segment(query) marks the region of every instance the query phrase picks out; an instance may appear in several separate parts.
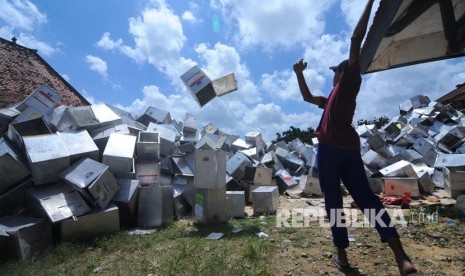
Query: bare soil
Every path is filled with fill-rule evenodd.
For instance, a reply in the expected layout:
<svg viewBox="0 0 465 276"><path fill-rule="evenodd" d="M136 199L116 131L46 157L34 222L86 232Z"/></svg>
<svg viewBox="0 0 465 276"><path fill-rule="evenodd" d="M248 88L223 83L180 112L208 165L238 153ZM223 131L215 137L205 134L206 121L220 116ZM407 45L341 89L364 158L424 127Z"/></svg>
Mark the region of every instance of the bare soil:
<svg viewBox="0 0 465 276"><path fill-rule="evenodd" d="M412 260L417 269L425 275L465 275L465 227L463 214L446 213L455 201L440 193L432 197L438 200L416 200L411 203L411 209L401 209L406 219L411 222L406 225L397 227L405 250ZM345 275L337 270L331 261L331 257L335 252L332 242L330 229L326 227L321 227L319 221L312 221L308 226L293 229L280 227L272 228L270 235L270 242L275 243L278 249L273 259L270 263L276 275ZM399 275L392 253L387 244L381 243L375 229L370 227L348 227L349 235L353 238L348 249L349 260L354 269L349 275ZM280 207L288 210L305 208L311 206L325 207L322 198L305 198L295 199L282 196L280 200ZM351 197L347 195L344 199L344 208L351 208ZM388 211L400 211L399 206L387 206Z"/></svg>

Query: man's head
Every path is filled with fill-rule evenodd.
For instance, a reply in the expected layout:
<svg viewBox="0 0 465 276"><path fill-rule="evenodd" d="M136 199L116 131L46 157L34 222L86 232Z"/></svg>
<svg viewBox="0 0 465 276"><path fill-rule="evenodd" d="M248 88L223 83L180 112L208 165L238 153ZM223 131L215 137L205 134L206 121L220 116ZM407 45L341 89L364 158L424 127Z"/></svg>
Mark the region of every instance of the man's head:
<svg viewBox="0 0 465 276"><path fill-rule="evenodd" d="M335 74L333 78L333 86L335 86L340 79L342 72L344 72L348 65L348 60L346 59L336 66L333 66L329 68L334 71Z"/></svg>

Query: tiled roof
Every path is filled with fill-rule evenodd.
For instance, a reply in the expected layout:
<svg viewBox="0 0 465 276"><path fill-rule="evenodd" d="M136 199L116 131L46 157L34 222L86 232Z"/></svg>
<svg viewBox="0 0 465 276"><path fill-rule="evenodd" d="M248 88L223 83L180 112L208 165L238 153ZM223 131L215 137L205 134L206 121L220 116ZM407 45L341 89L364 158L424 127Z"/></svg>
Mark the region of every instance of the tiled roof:
<svg viewBox="0 0 465 276"><path fill-rule="evenodd" d="M445 95L437 99L436 101L442 104L448 104L454 101L454 100L460 96L465 95L465 83L462 84L457 86L457 89L456 89Z"/></svg>
<svg viewBox="0 0 465 276"><path fill-rule="evenodd" d="M75 106L90 105L90 103L58 73L43 59L39 55L36 50L30 49L7 40L0 37L0 108L8 107L20 102L36 89L40 84L45 84L62 95L62 105Z"/></svg>

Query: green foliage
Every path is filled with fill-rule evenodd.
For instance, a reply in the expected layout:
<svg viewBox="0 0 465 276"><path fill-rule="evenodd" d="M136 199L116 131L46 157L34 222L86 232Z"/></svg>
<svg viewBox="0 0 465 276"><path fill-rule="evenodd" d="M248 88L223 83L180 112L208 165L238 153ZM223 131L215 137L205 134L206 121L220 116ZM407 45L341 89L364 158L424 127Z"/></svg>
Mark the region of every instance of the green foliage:
<svg viewBox="0 0 465 276"><path fill-rule="evenodd" d="M378 130L391 120L389 118L385 116L380 116L382 117L376 117L372 120L360 119L357 123L358 126L365 125L375 125Z"/></svg>
<svg viewBox="0 0 465 276"><path fill-rule="evenodd" d="M297 127L291 126L290 129L285 131L280 134L281 133L276 133L277 137L276 140L272 141L272 143L275 143L279 141L284 141L288 143L292 141L297 138L299 138L303 143L312 144L311 139L315 137L315 131L314 129L310 127L305 130L301 130L301 129Z"/></svg>
<svg viewBox="0 0 465 276"><path fill-rule="evenodd" d="M316 137L315 130L310 127L305 130L301 130L299 127L289 126L291 127L287 130L280 133L276 133L276 139L271 142L274 143L281 141L288 143L298 138L303 142L308 144L312 144L312 138ZM364 125L375 125L377 129L381 128L391 120L385 116L380 117L376 117L371 120L361 119L357 121L357 126Z"/></svg>

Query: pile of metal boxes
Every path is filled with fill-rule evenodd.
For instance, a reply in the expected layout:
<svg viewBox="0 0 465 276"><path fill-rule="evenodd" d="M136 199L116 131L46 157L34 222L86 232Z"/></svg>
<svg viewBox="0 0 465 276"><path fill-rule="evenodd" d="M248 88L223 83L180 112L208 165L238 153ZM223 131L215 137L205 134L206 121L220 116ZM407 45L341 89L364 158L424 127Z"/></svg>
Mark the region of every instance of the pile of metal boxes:
<svg viewBox="0 0 465 276"><path fill-rule="evenodd" d="M0 127L4 133L0 143L0 244L9 250L3 255L22 259L49 246L54 242L92 235L108 233L135 227L148 228L159 227L172 220L190 216L203 225L213 225L226 222L231 218L245 217L245 206L248 202L257 214L275 212L279 206L279 194L296 193L322 196L316 165L316 139L312 146L297 139L290 142L265 143L260 132L249 132L243 137L223 132L211 123L200 128L194 114L187 113L182 121L173 120L169 112L155 107L150 107L136 119L128 112L107 104L78 107L60 106L58 93L42 85L27 99L16 106L0 110ZM449 107L430 102L424 97L417 97L401 107L401 114L380 130L368 125L357 127L362 143L362 154L372 189L378 193L400 194L408 190L414 196L430 192L436 187L443 187L454 197L465 192L464 184L465 164L463 142L463 114ZM38 108L35 99L45 94L49 104Z"/></svg>
<svg viewBox="0 0 465 276"><path fill-rule="evenodd" d="M425 96L419 95L400 105L399 110L399 115L393 118L384 126L380 129L376 129L373 125L362 125L356 129L361 138L362 148L361 152L367 174L373 191L390 195L399 196L406 192L410 193L413 198L419 198L421 194L430 194L437 188L443 188L453 198L465 193L464 179L463 175L465 168L465 118L463 114L449 105L445 106L436 102L432 102Z"/></svg>

